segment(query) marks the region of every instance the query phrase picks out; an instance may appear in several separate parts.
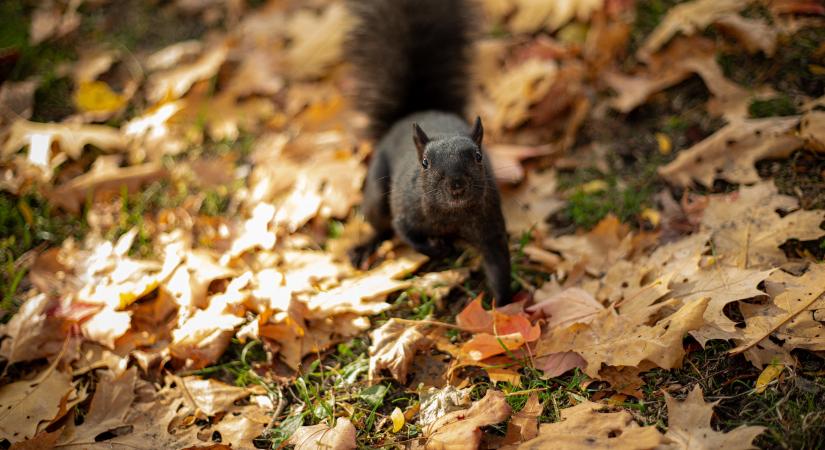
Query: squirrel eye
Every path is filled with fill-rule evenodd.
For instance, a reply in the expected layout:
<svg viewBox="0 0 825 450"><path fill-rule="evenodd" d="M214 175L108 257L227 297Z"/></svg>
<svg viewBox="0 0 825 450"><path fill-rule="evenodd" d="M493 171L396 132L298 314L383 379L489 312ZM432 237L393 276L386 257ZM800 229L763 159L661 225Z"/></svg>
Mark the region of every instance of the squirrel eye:
<svg viewBox="0 0 825 450"><path fill-rule="evenodd" d="M481 152L475 152L475 158L476 162L481 162L482 158L482 156Z"/></svg>
<svg viewBox="0 0 825 450"><path fill-rule="evenodd" d="M428 159L424 158L421 162L423 168L426 169L428 168L429 164Z"/></svg>

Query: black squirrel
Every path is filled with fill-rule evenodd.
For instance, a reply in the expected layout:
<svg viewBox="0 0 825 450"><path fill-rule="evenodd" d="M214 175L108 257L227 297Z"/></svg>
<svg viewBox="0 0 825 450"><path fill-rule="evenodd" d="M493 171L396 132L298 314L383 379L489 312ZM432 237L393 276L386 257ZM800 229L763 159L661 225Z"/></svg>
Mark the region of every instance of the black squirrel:
<svg viewBox="0 0 825 450"><path fill-rule="evenodd" d="M392 237L393 231L416 250L435 259L449 254L454 239L464 240L482 253L488 285L499 305L510 302L511 269L507 235L500 204L500 196L489 160L482 147L483 127L478 117L472 127L462 118L469 96L471 35L475 20L471 4L466 0L351 0L347 3L358 21L347 42L348 59L354 67L356 83L356 104L370 119L369 133L377 142L365 183L362 210L375 233L373 238L350 251L352 262L359 267L381 242Z"/></svg>

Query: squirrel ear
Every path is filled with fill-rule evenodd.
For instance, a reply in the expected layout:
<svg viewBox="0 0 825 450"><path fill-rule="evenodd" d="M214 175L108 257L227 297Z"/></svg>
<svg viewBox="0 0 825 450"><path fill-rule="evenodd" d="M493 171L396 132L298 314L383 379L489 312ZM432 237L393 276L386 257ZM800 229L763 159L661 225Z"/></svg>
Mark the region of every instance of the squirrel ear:
<svg viewBox="0 0 825 450"><path fill-rule="evenodd" d="M483 128L481 120L479 116L477 116L473 128L471 132L471 137L472 139L478 147L481 147L483 136Z"/></svg>
<svg viewBox="0 0 825 450"><path fill-rule="evenodd" d="M427 144L430 140L424 131L417 123L413 123L413 140L415 144L417 151L419 159L420 161L423 157L424 151Z"/></svg>

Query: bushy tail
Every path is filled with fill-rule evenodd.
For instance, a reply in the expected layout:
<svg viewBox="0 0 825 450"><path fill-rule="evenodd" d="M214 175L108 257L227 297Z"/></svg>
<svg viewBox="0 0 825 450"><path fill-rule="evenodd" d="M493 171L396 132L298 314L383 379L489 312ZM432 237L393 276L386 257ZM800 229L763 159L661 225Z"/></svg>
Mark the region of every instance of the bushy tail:
<svg viewBox="0 0 825 450"><path fill-rule="evenodd" d="M370 117L370 135L379 139L396 121L413 112L428 110L437 110L463 115L467 101L469 88L471 37L474 17L470 0L349 0L348 4L358 21L351 34L347 46L348 58L356 70L357 90L356 105Z"/></svg>

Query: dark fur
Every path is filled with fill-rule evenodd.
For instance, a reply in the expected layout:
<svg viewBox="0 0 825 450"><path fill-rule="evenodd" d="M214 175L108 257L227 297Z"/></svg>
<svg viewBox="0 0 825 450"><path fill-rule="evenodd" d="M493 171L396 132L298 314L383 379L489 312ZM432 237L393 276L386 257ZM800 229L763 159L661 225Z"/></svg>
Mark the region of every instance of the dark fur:
<svg viewBox="0 0 825 450"><path fill-rule="evenodd" d="M370 116L372 135L379 140L370 165L364 189L363 211L376 233L372 239L352 251L353 263L360 264L384 240L396 233L413 248L432 257L441 257L448 253L453 240L460 239L479 249L482 254L488 283L499 305L510 301L510 262L508 244L498 191L489 161L481 146L483 130L479 120L472 128L462 118L467 96L471 17L469 3L458 0L351 0L350 4L359 20L349 43L349 54L356 68L359 83L358 104Z"/></svg>

